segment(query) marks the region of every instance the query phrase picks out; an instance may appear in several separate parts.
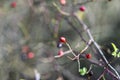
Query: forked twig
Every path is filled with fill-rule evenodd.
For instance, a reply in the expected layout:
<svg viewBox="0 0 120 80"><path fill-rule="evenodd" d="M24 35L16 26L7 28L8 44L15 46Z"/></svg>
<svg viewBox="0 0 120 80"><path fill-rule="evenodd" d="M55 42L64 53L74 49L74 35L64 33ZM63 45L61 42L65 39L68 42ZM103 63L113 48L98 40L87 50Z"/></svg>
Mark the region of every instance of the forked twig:
<svg viewBox="0 0 120 80"><path fill-rule="evenodd" d="M82 26L83 28L86 32L88 36L91 41L92 43L93 41L93 44L96 48L105 62L109 68L110 68L114 71L117 76L118 79L120 79L120 76L114 67L111 66L104 55L101 49L100 48L100 47L94 39L88 27L77 15L78 14L73 13L73 15L72 15L69 13L63 11L58 7L56 3L53 3L53 4L61 14L67 17L71 16L70 15L75 17L79 22ZM83 50L82 52L84 52L88 47L87 45ZM79 63L79 62L78 61L78 63Z"/></svg>
<svg viewBox="0 0 120 80"><path fill-rule="evenodd" d="M116 69L111 66L104 55L102 51L97 43L94 39L89 29L85 23L75 14L73 15L78 19L80 24L81 24L83 28L86 32L88 36L90 39L90 41L91 39L94 45L101 55L101 56L109 67L115 72L119 80L120 78L120 76L116 70Z"/></svg>

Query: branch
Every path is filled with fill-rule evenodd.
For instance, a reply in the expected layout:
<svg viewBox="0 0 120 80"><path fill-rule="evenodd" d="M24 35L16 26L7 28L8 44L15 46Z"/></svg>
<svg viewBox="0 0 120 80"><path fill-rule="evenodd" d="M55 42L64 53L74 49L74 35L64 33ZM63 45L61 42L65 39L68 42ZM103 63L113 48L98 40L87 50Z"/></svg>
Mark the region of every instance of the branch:
<svg viewBox="0 0 120 80"><path fill-rule="evenodd" d="M70 14L61 10L60 7L59 8L55 2L53 2L53 6L55 6L58 11L63 15L68 16L70 16Z"/></svg>
<svg viewBox="0 0 120 80"><path fill-rule="evenodd" d="M75 14L73 15L78 19L80 24L81 24L83 28L86 32L88 36L90 39L90 41L91 39L94 45L97 49L106 63L116 74L119 80L120 78L120 76L116 70L116 69L111 66L107 60L99 46L94 39L89 29L85 23Z"/></svg>
<svg viewBox="0 0 120 80"><path fill-rule="evenodd" d="M112 76L115 76L113 77L117 79L117 76L110 71L110 70L106 68L107 72Z"/></svg>
<svg viewBox="0 0 120 80"><path fill-rule="evenodd" d="M64 18L71 27L71 28L77 32L83 42L84 41L86 44L87 42L83 37L81 34L81 33L72 23L68 18Z"/></svg>
<svg viewBox="0 0 120 80"><path fill-rule="evenodd" d="M105 70L104 70L97 80L99 80L103 77L105 72L107 71Z"/></svg>
<svg viewBox="0 0 120 80"><path fill-rule="evenodd" d="M68 13L61 10L57 5L56 3L53 3L53 4L57 9L63 16L69 17L69 16L74 16L77 19L82 26L84 30L85 30L89 38L90 38L90 39L93 43L97 50L98 50L102 58L102 57L106 64L108 65L108 67L110 67L115 73L116 74L118 79L120 79L120 75L118 73L115 68L110 65L99 46L97 43L94 39L88 27L74 12L72 15L70 13ZM78 30L76 30L76 28L74 28L75 30L78 32ZM81 36L81 35L80 36ZM81 38L82 38L82 37Z"/></svg>

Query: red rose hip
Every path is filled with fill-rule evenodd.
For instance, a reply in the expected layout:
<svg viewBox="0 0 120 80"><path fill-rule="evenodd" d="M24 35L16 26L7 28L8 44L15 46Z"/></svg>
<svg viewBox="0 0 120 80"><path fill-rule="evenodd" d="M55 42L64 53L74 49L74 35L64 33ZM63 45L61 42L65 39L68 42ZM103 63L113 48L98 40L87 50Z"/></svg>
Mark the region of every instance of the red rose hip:
<svg viewBox="0 0 120 80"><path fill-rule="evenodd" d="M15 8L16 6L16 2L12 2L11 5L12 8Z"/></svg>
<svg viewBox="0 0 120 80"><path fill-rule="evenodd" d="M30 59L34 58L34 53L33 52L29 52L27 55L28 59Z"/></svg>
<svg viewBox="0 0 120 80"><path fill-rule="evenodd" d="M66 0L60 0L60 4L63 5L67 4L66 3Z"/></svg>
<svg viewBox="0 0 120 80"><path fill-rule="evenodd" d="M66 38L64 37L60 37L60 42L65 43L66 43Z"/></svg>
<svg viewBox="0 0 120 80"><path fill-rule="evenodd" d="M59 56L63 56L64 52L61 50L59 50L58 53Z"/></svg>
<svg viewBox="0 0 120 80"><path fill-rule="evenodd" d="M84 12L86 10L85 6L81 6L79 9L79 10Z"/></svg>
<svg viewBox="0 0 120 80"><path fill-rule="evenodd" d="M86 58L89 59L93 56L90 54L86 54Z"/></svg>

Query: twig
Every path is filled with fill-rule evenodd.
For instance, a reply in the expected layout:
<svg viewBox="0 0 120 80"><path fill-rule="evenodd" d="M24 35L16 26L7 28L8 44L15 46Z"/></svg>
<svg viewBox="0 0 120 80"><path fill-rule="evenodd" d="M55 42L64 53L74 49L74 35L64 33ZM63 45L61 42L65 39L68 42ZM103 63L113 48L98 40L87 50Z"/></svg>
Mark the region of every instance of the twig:
<svg viewBox="0 0 120 80"><path fill-rule="evenodd" d="M106 63L116 74L118 78L119 79L120 79L120 75L118 73L115 69L115 68L112 67L109 63L101 50L99 46L95 41L90 31L85 23L78 17L77 16L75 13L74 16L78 19L80 24L81 24L83 28L87 33L87 34L90 39L90 41L91 39L93 43L99 52Z"/></svg>
<svg viewBox="0 0 120 80"><path fill-rule="evenodd" d="M66 57L73 61L77 59L76 57L72 58L69 56Z"/></svg>
<svg viewBox="0 0 120 80"><path fill-rule="evenodd" d="M106 68L107 72L112 76L114 76L114 78L117 78L117 76L110 71L110 70Z"/></svg>
<svg viewBox="0 0 120 80"><path fill-rule="evenodd" d="M68 16L70 16L70 14L61 10L54 1L53 4L61 14Z"/></svg>
<svg viewBox="0 0 120 80"><path fill-rule="evenodd" d="M85 1L81 3L75 4L77 5L81 5L86 4L93 1L94 0L87 0L89 1Z"/></svg>
<svg viewBox="0 0 120 80"><path fill-rule="evenodd" d="M88 44L86 46L80 53L80 54L86 51L92 42L92 40L89 40Z"/></svg>
<svg viewBox="0 0 120 80"><path fill-rule="evenodd" d="M76 56L76 55L73 51L70 45L68 44L70 43L66 43L67 47L68 45L69 50L71 50L71 52L74 56L75 58Z"/></svg>
<svg viewBox="0 0 120 80"><path fill-rule="evenodd" d="M90 67L88 71L87 72L88 74L91 70L93 65L90 65Z"/></svg>
<svg viewBox="0 0 120 80"><path fill-rule="evenodd" d="M63 52L63 55L69 54L73 51L72 50L68 50L68 51ZM55 56L53 57L55 58L60 58L62 56L57 55Z"/></svg>
<svg viewBox="0 0 120 80"><path fill-rule="evenodd" d="M106 80L104 74L102 78L104 80Z"/></svg>
<svg viewBox="0 0 120 80"><path fill-rule="evenodd" d="M106 72L106 68L102 73L97 80L99 80L103 77L105 72Z"/></svg>
<svg viewBox="0 0 120 80"><path fill-rule="evenodd" d="M82 26L83 28L86 32L88 36L93 43L94 45L101 55L106 64L114 71L117 76L118 79L120 79L120 76L116 70L116 69L111 66L107 60L99 46L94 39L90 31L85 23L74 13L73 16L74 14L74 16L79 22ZM70 14L61 10L56 4L57 3L53 3L53 4L58 10L61 14L67 17L68 17L72 14ZM78 31L78 30L77 29L77 31Z"/></svg>
<svg viewBox="0 0 120 80"><path fill-rule="evenodd" d="M77 60L78 64L78 72L80 69L80 60L78 56Z"/></svg>
<svg viewBox="0 0 120 80"><path fill-rule="evenodd" d="M84 41L86 44L87 42L83 37L81 34L81 33L72 23L69 19L65 17L66 18L64 18L67 22L72 28L74 30L77 32L83 42Z"/></svg>

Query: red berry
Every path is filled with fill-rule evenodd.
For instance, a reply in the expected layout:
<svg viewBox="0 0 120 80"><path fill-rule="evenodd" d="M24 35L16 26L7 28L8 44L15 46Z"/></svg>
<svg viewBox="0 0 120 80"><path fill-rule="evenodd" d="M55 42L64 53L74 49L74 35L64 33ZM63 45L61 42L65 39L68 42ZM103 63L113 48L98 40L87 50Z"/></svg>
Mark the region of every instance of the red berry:
<svg viewBox="0 0 120 80"><path fill-rule="evenodd" d="M90 54L86 54L86 58L89 59L93 56Z"/></svg>
<svg viewBox="0 0 120 80"><path fill-rule="evenodd" d="M12 8L15 8L16 6L16 2L12 2L11 5Z"/></svg>
<svg viewBox="0 0 120 80"><path fill-rule="evenodd" d="M35 56L33 52L29 52L27 55L28 59L31 59L35 57L33 56Z"/></svg>
<svg viewBox="0 0 120 80"><path fill-rule="evenodd" d="M27 53L29 51L29 47L27 45L22 47L22 51L23 53Z"/></svg>
<svg viewBox="0 0 120 80"><path fill-rule="evenodd" d="M66 4L66 0L60 0L61 5L65 5Z"/></svg>
<svg viewBox="0 0 120 80"><path fill-rule="evenodd" d="M60 42L65 43L66 43L66 38L64 37L60 37Z"/></svg>
<svg viewBox="0 0 120 80"><path fill-rule="evenodd" d="M81 6L79 9L79 10L84 12L86 8L84 7L86 6Z"/></svg>
<svg viewBox="0 0 120 80"><path fill-rule="evenodd" d="M59 50L58 54L59 56L63 56L64 52L61 50Z"/></svg>

